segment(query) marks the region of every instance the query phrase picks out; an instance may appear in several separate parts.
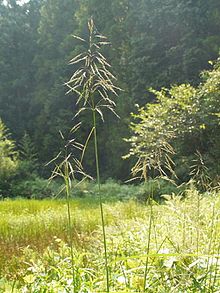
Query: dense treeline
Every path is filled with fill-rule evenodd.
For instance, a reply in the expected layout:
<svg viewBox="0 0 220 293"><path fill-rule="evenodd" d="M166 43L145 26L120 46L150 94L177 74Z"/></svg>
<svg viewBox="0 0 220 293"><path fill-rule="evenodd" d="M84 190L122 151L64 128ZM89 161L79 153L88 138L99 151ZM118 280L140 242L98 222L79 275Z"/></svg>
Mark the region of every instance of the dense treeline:
<svg viewBox="0 0 220 293"><path fill-rule="evenodd" d="M30 0L27 4L20 5L14 0L4 1L0 0L0 116L11 132L19 147L25 134L28 134L34 146L38 163L42 166L58 153L63 142L59 135L59 130L68 135L69 130L73 123L73 118L76 112L74 94L66 95L66 90L64 83L70 78L75 66L68 66L68 61L81 50L81 44L72 35L86 36L87 32L87 21L89 17L93 16L97 29L109 38L111 45L105 50L105 54L112 65L112 69L118 79L117 83L123 90L117 98L117 112L122 119L115 119L112 114L106 113L107 117L105 124L99 121L99 139L101 166L103 178L113 177L119 179L127 179L129 172L129 163L121 160L121 156L128 152L128 145L122 138L129 137L130 112L134 111L134 104L144 105L154 100L155 96L146 89L151 87L158 90L162 87L167 87L171 84L190 83L197 87L200 81L199 74L202 70L212 68L207 61L217 59L220 45L220 2L216 0L196 0L192 1L168 0L156 0L152 1L142 0L80 0ZM94 175L94 157L92 146L86 154L86 169ZM88 119L85 115L79 139L83 142L88 134ZM38 171L47 176L47 169L38 165ZM187 154L187 150L181 149L181 151ZM216 101L220 98L217 94Z"/></svg>

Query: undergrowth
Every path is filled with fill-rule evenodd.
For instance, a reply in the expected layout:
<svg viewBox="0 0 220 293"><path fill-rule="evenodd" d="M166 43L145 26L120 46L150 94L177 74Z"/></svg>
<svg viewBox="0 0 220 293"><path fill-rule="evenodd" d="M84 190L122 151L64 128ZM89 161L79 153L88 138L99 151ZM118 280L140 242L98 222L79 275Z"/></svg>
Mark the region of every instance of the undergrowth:
<svg viewBox="0 0 220 293"><path fill-rule="evenodd" d="M146 257L148 260L148 271L145 283L145 291L150 292L219 292L220 280L220 247L219 242L220 230L219 213L220 203L220 194L214 193L201 195L194 188L186 192L185 198L178 196L166 195L164 204L153 203L153 217L149 205L132 200L121 202L108 202L104 203L109 265L110 292L143 292L144 276ZM1 269L1 292L45 292L73 292L72 287L70 249L67 244L63 230L66 226L65 202L63 201L10 200L3 202L0 210L1 214L1 250L3 246L6 254L9 243L18 243L18 249L14 247L10 252L15 258L7 259ZM100 225L98 201L92 204L86 198L71 201L71 210L74 216L74 253L76 292L105 292L105 262L102 238L102 229ZM148 254L146 245L149 235L149 217L152 217L151 239ZM23 240L29 247L19 245ZM44 245L40 249L40 241L44 241ZM39 242L35 242L38 238Z"/></svg>

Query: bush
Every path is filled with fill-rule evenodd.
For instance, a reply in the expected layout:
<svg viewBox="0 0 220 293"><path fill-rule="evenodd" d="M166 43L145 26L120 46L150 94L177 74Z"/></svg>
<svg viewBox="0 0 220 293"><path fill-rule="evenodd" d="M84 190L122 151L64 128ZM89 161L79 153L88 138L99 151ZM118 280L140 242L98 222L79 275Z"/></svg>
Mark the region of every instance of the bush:
<svg viewBox="0 0 220 293"><path fill-rule="evenodd" d="M136 195L136 198L141 201L146 201L150 198L151 198L156 201L160 202L162 200L162 196L165 195L170 194L174 194L176 195L185 191L185 186L183 185L179 187L178 187L170 181L160 178L156 178L158 179L151 179L149 180L145 183L140 184Z"/></svg>
<svg viewBox="0 0 220 293"><path fill-rule="evenodd" d="M111 179L107 180L106 182L101 185L100 192L98 185L93 182L89 181L85 181L77 185L77 181L74 185L73 183L73 188L71 194L72 197L91 197L95 199L100 193L103 200L106 201L122 200L135 199L135 198L141 201L146 201L151 197L156 201L161 201L161 196L167 194L177 194L184 191L185 187L184 186L178 187L170 181L160 178L156 179L152 179L147 181L147 182L134 185L135 184L121 184Z"/></svg>
<svg viewBox="0 0 220 293"><path fill-rule="evenodd" d="M21 197L39 199L43 199L49 197L53 197L57 195L60 189L60 185L56 182L49 182L48 180L37 177L28 180L17 182L15 181L11 188L12 195Z"/></svg>
<svg viewBox="0 0 220 293"><path fill-rule="evenodd" d="M78 182L73 183L73 187L71 193L72 198L77 197L90 197L95 199L96 198L97 199L99 195L101 195L103 200L105 201L124 200L132 198L134 198L137 193L138 187L133 185L125 184L121 184L111 179L108 179L105 183L101 184L101 188L99 191L99 186L93 181L84 181L79 184L76 183Z"/></svg>

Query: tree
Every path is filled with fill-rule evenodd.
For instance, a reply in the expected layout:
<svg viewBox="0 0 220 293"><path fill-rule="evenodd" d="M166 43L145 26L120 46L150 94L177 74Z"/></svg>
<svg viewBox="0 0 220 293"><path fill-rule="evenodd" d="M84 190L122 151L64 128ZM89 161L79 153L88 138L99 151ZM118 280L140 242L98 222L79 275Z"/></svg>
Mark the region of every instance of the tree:
<svg viewBox="0 0 220 293"><path fill-rule="evenodd" d="M35 178L37 174L38 165L38 161L36 152L35 147L30 137L26 132L20 141L19 146L19 158L20 160L17 172L16 180L20 180L23 181L31 178Z"/></svg>
<svg viewBox="0 0 220 293"><path fill-rule="evenodd" d="M186 84L171 87L171 89L163 89L159 91L151 90L156 96L156 103L151 103L144 107L139 107L138 114L132 116L138 121L131 123L131 128L133 132L133 136L128 140L131 146L129 155L126 157L135 156L138 158L137 163L134 168L134 173L142 172L142 175L146 177L148 172L151 167L159 171L164 175L168 174L174 176L173 170L176 169L176 172L183 181L183 175L178 171L178 167L182 168L183 162L190 167L194 158L196 153L204 157L208 168L210 168L210 173L213 177L217 177L219 173L219 166L214 162L218 162L220 158L219 147L220 136L219 127L219 117L220 107L219 103L220 85L220 61L218 60L211 71L207 71L203 72L203 82L196 88Z"/></svg>
<svg viewBox="0 0 220 293"><path fill-rule="evenodd" d="M33 120L33 141L39 154L39 158L41 162L47 162L60 151L63 141L60 139L59 130L66 134L71 126L72 117L74 116L73 99L66 95L66 91L64 84L68 77L70 70L67 66L71 53L74 49L74 45L72 42L72 35L77 26L75 21L74 14L77 8L77 2L70 0L61 1L57 0L46 0L40 10L40 20L38 30L38 51L35 57L34 63L37 68L36 75L36 84L32 106L34 115Z"/></svg>
<svg viewBox="0 0 220 293"><path fill-rule="evenodd" d="M18 154L16 150L15 149L15 145L14 140L10 139L10 135L7 128L6 128L1 119L0 120L0 195L6 195L8 191L9 187L9 179L13 177L15 175L18 165Z"/></svg>
<svg viewBox="0 0 220 293"><path fill-rule="evenodd" d="M105 55L112 65L113 73L118 76L118 84L123 90L116 99L117 111L121 119L116 121L110 113L107 118L107 123L98 122L100 131L101 158L100 162L105 178L110 177L121 179L127 178L129 165L120 159L128 145L120 138L129 136L130 113L135 104L143 105L154 100L154 93L145 90L150 87L157 89L174 84L189 83L196 87L199 83L198 73L203 69L211 69L211 65L206 62L217 58L220 45L219 31L220 27L220 2L216 0L197 0L193 1L173 0L156 0L152 1L140 0L73 0L32 0L20 6L16 0L0 1L0 63L1 67L0 76L0 116L12 132L13 138L19 142L25 132L29 133L38 153L38 157L42 165L57 153L62 146L62 141L59 137L58 132L67 133L76 110L73 106L76 96L66 96L64 84L71 73L71 68L66 66L72 55L76 55L80 50L80 45L72 39L72 35L86 36L86 22L92 15L98 29L110 38L111 47L104 50ZM90 171L94 174L93 154L87 153L87 163ZM88 123L85 123L81 129L82 140L88 135Z"/></svg>
<svg viewBox="0 0 220 293"><path fill-rule="evenodd" d="M4 2L0 4L1 13L0 20L0 62L1 66L0 77L0 115L11 130L12 128L13 136L17 139L21 138L26 130L30 129L32 115L31 106L33 95L33 91L35 87L35 80L34 75L36 68L33 64L33 60L38 48L37 43L37 29L39 18L39 8L42 1L38 0L32 0L21 6L14 1L10 0L5 6Z"/></svg>

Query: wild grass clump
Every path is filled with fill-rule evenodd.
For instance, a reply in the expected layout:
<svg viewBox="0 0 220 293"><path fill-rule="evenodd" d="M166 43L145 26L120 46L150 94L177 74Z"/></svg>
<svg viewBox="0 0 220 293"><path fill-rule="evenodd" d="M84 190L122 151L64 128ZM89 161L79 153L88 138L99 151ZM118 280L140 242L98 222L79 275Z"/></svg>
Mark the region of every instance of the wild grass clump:
<svg viewBox="0 0 220 293"><path fill-rule="evenodd" d="M151 206L139 203L133 200L122 202L112 202L104 204L109 267L110 292L143 292L144 283L146 292L218 292L220 284L220 247L219 243L220 231L219 217L220 199L220 193L213 193L202 195L194 188L186 192L185 198L173 195L166 195L164 204L158 204L152 201L153 215ZM1 289L5 286L14 286L20 292L40 292L44 291L49 292L72 292L70 249L65 243L65 239L54 235L58 230L51 234L50 246L38 252L34 246L27 249L25 247L17 258L17 264L14 260L14 270L11 263L11 273L2 270L1 275L7 276L7 280L2 278ZM105 256L102 239L102 228L99 222L98 205L89 206L84 198L72 202L71 210L74 214L74 231L75 231L73 251L75 270L75 284L76 292L106 292L106 277L102 274L105 267ZM65 201L47 201L48 208L46 212L51 219L52 211L65 215ZM44 201L34 201L36 204L35 208L26 202L27 206L26 210L36 215L43 210ZM16 239L19 230L10 229L11 239ZM150 217L151 219L151 238L148 248ZM9 201L11 208L16 205L16 201ZM144 279L147 258L148 261L146 279ZM25 211L25 201L19 207ZM62 225L54 220L54 226L62 226ZM30 246L33 238L30 232L29 239ZM31 217L26 218L33 225ZM17 223L19 223L19 213L17 213ZM40 226L38 221L35 229ZM7 211L10 215L10 210L7 206ZM63 228L67 226L63 221ZM16 269L16 276L12 273Z"/></svg>

